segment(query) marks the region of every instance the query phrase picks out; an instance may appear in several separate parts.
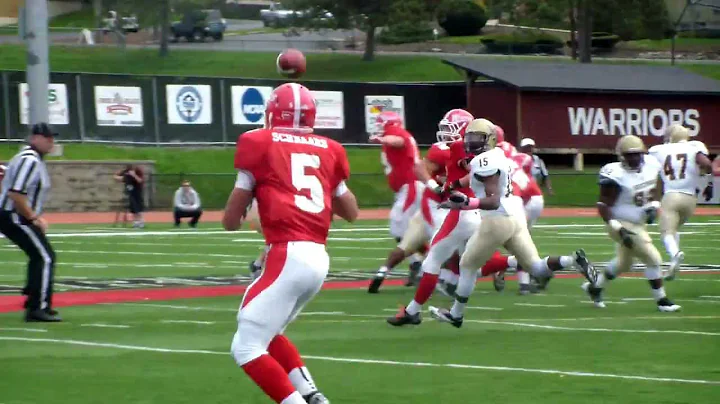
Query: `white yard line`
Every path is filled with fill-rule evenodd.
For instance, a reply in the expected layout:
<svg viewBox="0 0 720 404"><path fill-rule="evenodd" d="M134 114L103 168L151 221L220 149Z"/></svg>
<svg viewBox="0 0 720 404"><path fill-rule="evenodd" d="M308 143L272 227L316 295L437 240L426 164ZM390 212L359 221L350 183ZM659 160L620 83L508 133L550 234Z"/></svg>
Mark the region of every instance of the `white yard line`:
<svg viewBox="0 0 720 404"><path fill-rule="evenodd" d="M32 332L44 333L48 331L46 329L32 328L16 328L11 327L7 328L0 328L0 331L13 331Z"/></svg>
<svg viewBox="0 0 720 404"><path fill-rule="evenodd" d="M465 322L485 324L493 324L542 329L565 331L601 332L616 333L634 333L665 334L699 335L706 336L720 336L720 333L697 331L675 330L658 330L636 329L597 328L582 328L555 326L520 322L485 320L480 320L466 319Z"/></svg>
<svg viewBox="0 0 720 404"><path fill-rule="evenodd" d="M566 305L558 304L545 304L525 303L514 303L515 306L536 307L554 308L561 307L566 307Z"/></svg>
<svg viewBox="0 0 720 404"><path fill-rule="evenodd" d="M515 372L558 375L577 377L588 377L635 380L664 383L675 383L720 385L720 380L686 379L636 375L630 375L573 371L566 371L554 369L544 369L464 364L417 362L351 358L305 355L304 359L345 363L402 366L417 368L445 368L490 371ZM217 355L228 356L228 352L222 351L179 349L164 348L135 345L107 343L66 339L10 337L0 336L0 340L37 343L47 343L71 345L93 347L164 353Z"/></svg>
<svg viewBox="0 0 720 404"><path fill-rule="evenodd" d="M122 329L131 328L131 326L127 325L117 324L113 324L93 323L89 323L87 324L80 324L81 327L86 327L107 328L113 328Z"/></svg>
<svg viewBox="0 0 720 404"><path fill-rule="evenodd" d="M162 320L161 323L174 324L191 324L210 325L214 324L217 322L209 321L204 321L184 320Z"/></svg>

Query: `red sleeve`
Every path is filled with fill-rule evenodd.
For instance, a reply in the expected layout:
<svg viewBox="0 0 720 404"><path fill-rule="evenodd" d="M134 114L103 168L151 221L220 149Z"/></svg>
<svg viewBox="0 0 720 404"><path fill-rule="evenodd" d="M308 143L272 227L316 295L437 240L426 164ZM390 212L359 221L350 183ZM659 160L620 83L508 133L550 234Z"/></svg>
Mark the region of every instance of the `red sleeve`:
<svg viewBox="0 0 720 404"><path fill-rule="evenodd" d="M250 172L257 178L263 167L267 148L266 136L260 131L251 131L240 135L237 142L234 163L234 167L239 170L245 170Z"/></svg>
<svg viewBox="0 0 720 404"><path fill-rule="evenodd" d="M441 166L445 166L446 163L449 156L449 149L442 150L437 145L433 145L428 151L426 156L427 160L437 165Z"/></svg>
<svg viewBox="0 0 720 404"><path fill-rule="evenodd" d="M336 157L337 171L338 184L342 181L344 181L348 179L350 175L350 169L349 162L346 151L342 145L336 142L335 143L335 148L334 153Z"/></svg>

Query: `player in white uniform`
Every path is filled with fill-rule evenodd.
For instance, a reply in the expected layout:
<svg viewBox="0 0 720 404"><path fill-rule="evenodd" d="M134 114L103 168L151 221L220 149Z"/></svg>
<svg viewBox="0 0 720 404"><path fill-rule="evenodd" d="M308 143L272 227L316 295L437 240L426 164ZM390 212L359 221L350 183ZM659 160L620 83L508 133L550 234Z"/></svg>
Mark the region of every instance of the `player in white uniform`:
<svg viewBox="0 0 720 404"><path fill-rule="evenodd" d="M602 290L606 282L631 269L633 258L637 258L646 265L645 274L650 284L658 309L662 312L672 312L680 310L680 306L676 305L667 298L661 273L661 256L646 230L646 225L655 221L660 204L656 199L656 191L657 181L661 168L657 160L647 155L643 141L635 135L625 135L617 142L616 153L620 162L606 164L599 172L600 196L597 204L599 214L607 224L609 235L616 244L616 256L608 265L604 273L599 275L597 283L593 285L587 283L582 286L590 296L596 307L603 308Z"/></svg>
<svg viewBox="0 0 720 404"><path fill-rule="evenodd" d="M678 124L673 124L666 129L664 144L651 147L648 152L663 166L659 174L662 180L663 197L661 202L660 223L661 238L667 252L671 259L669 273L664 279L669 281L674 279L684 259L685 253L679 249L679 229L693 214L697 204L696 191L702 175L712 172L712 163L708 156L708 151L705 145L699 141L689 141L690 134L688 129Z"/></svg>
<svg viewBox="0 0 720 404"><path fill-rule="evenodd" d="M460 279L455 295L455 302L450 310L430 306L430 314L437 320L461 327L467 302L474 289L478 275L477 269L490 259L497 249L502 246L515 256L520 265L539 279L552 277L552 271L575 267L594 284L596 276L594 268L585 257L584 251L578 250L573 257L549 257L541 259L529 232L521 198L513 194L511 178L513 162L506 157L502 149L496 147L497 139L494 127L482 119L472 122L467 129L464 140L466 152L475 156L469 164L469 180L471 189L476 197L471 198L461 193L453 193L447 202L443 202L440 206L465 210L479 210L482 217L480 223L468 241L460 262Z"/></svg>

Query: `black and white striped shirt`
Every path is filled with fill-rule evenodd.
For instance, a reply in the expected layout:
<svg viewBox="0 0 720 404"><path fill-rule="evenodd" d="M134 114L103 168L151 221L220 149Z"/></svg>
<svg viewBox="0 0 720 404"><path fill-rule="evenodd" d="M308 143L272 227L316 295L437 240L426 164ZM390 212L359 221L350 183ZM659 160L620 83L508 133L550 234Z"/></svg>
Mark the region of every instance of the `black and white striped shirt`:
<svg viewBox="0 0 720 404"><path fill-rule="evenodd" d="M8 164L2 184L0 196L0 209L6 211L15 211L14 201L7 195L11 191L21 193L27 195L30 206L37 216L41 213L50 188L50 180L46 165L41 155L35 150L29 146L26 146L17 154L12 159Z"/></svg>

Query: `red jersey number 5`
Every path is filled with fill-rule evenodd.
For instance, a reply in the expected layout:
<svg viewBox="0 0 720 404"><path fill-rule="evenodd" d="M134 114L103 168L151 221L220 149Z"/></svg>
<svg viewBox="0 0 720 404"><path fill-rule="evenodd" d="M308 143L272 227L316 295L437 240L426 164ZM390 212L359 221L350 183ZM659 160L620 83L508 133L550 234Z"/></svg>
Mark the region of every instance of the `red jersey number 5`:
<svg viewBox="0 0 720 404"><path fill-rule="evenodd" d="M320 213L325 209L324 202L324 194L322 184L316 175L306 175L306 168L320 169L320 158L316 155L300 153L293 153L291 156L291 168L292 182L297 191L306 190L310 190L310 199L304 195L295 195L295 203L298 208L306 212L313 213Z"/></svg>

